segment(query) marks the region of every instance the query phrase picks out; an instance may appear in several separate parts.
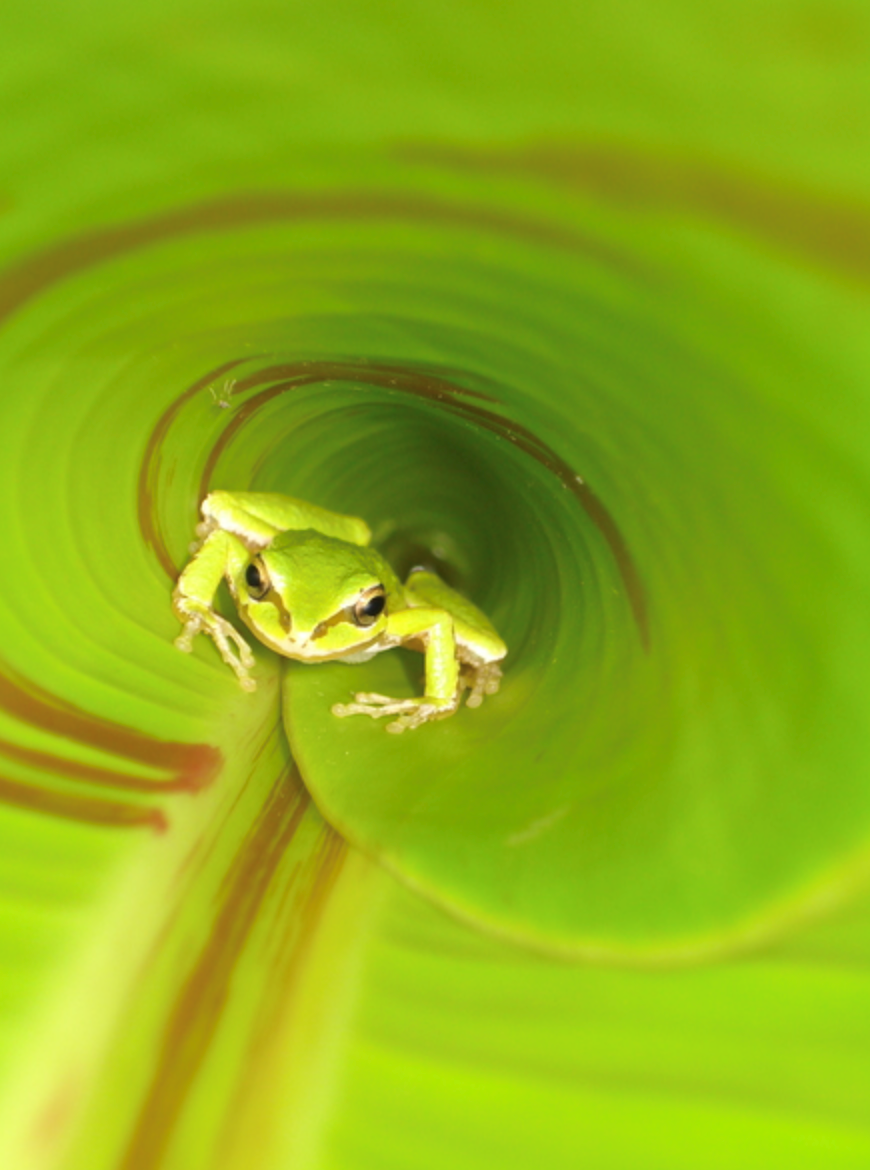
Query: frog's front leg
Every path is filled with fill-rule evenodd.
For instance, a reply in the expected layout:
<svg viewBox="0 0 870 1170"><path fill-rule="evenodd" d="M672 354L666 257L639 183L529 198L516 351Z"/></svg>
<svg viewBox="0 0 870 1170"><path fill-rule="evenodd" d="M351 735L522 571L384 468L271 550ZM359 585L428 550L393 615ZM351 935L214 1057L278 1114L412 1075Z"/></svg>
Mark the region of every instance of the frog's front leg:
<svg viewBox="0 0 870 1170"><path fill-rule="evenodd" d="M247 673L254 664L254 657L247 643L231 623L213 610L214 597L222 578L232 572L239 562L244 563L249 555L245 546L238 538L223 530L217 529L210 533L180 576L173 594L173 610L184 628L175 641L176 647L185 652L191 652L193 639L200 631L209 634L214 640L221 657L235 672L243 689L250 691L256 690L256 681Z"/></svg>
<svg viewBox="0 0 870 1170"><path fill-rule="evenodd" d="M467 707L474 708L481 705L485 696L498 693L502 674L499 662L507 655L507 647L486 615L467 598L450 587L434 573L424 568L414 568L408 578L405 591L408 605L446 610L453 618L457 655L461 665L459 688L468 690Z"/></svg>
<svg viewBox="0 0 870 1170"><path fill-rule="evenodd" d="M389 617L384 639L397 644L417 644L423 646L425 653L425 695L402 700L374 693L357 693L353 703L333 705L332 712L338 717L364 713L376 719L386 715L399 715L387 728L389 732L398 733L415 728L426 722L447 717L457 709L460 695L459 666L452 616L444 610L429 608L412 608L399 611Z"/></svg>

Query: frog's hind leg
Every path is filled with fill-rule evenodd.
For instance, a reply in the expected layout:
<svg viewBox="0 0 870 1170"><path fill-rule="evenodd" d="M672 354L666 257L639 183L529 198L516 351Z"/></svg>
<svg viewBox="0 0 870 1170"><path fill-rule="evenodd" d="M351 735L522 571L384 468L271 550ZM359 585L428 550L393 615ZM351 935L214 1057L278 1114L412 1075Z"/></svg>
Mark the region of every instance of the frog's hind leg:
<svg viewBox="0 0 870 1170"><path fill-rule="evenodd" d="M231 532L243 539L251 548L263 548L278 534L287 531L313 530L328 536L361 546L369 544L371 534L367 524L360 518L339 514L318 506L277 493L261 492L232 492L217 490L206 496L201 505L203 521L196 530L202 539L216 528Z"/></svg>

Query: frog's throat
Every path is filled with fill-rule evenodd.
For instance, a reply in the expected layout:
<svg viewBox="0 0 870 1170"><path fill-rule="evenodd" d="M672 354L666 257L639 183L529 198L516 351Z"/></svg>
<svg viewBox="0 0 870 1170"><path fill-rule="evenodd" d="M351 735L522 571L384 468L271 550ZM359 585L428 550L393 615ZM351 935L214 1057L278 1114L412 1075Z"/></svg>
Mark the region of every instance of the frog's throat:
<svg viewBox="0 0 870 1170"><path fill-rule="evenodd" d="M362 643L356 643L351 647L328 649L318 644L316 637L317 630L307 634L297 632L294 636L281 639L272 638L249 622L246 622L259 641L280 655L294 660L312 662L324 662L334 660L358 662L366 661L382 650L395 644L391 641L384 641L382 632Z"/></svg>

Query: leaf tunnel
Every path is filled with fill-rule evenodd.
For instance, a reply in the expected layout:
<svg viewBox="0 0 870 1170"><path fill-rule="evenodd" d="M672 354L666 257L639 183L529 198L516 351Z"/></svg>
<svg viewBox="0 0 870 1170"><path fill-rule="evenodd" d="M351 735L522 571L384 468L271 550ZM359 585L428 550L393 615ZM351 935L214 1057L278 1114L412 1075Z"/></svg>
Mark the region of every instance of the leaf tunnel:
<svg viewBox="0 0 870 1170"><path fill-rule="evenodd" d="M726 1166L811 1165L858 1166L867 1153L867 1066L860 1053L867 998L865 885L870 863L870 554L866 320L869 216L856 179L816 176L778 155L767 171L731 126L707 150L658 148L654 136L581 132L579 111L559 135L558 52L530 39L543 113L512 102L505 61L479 84L497 89L498 128L444 137L449 102L412 134L394 104L375 145L323 106L320 141L285 141L258 64L262 146L252 148L248 117L219 149L168 116L157 134L170 179L149 181L120 150L117 176L28 218L13 205L0 278L0 569L0 1059L10 1090L0 1106L0 1162L17 1170L146 1170L263 1168L469 1165L568 1165L581 1145L629 1168L649 1149L669 1168L693 1165L674 1135L687 1125ZM369 719L335 720L330 708L356 691L417 694L422 658L401 650L360 665L283 663L256 645L257 694L244 694L207 639L180 656L169 601L205 493L216 488L282 492L367 519L377 545L401 573L424 559L489 614L510 648L501 691L480 708L396 737ZM206 91L219 104L244 72L233 83L178 73L191 110ZM83 83L80 140L106 113ZM670 77L685 106L703 85ZM623 36L602 32L601 70ZM809 933L794 932L831 910L842 916Z"/></svg>

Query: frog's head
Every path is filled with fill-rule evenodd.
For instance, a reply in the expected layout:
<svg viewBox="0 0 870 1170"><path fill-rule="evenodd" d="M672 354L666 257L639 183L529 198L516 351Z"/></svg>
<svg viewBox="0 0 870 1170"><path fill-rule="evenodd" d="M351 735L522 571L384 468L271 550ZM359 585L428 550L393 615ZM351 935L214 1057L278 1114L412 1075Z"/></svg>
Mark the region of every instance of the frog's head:
<svg viewBox="0 0 870 1170"><path fill-rule="evenodd" d="M237 568L230 581L241 617L260 641L284 656L313 662L360 653L377 641L386 626L389 593L395 584L391 569L375 551L307 530L284 533Z"/></svg>

